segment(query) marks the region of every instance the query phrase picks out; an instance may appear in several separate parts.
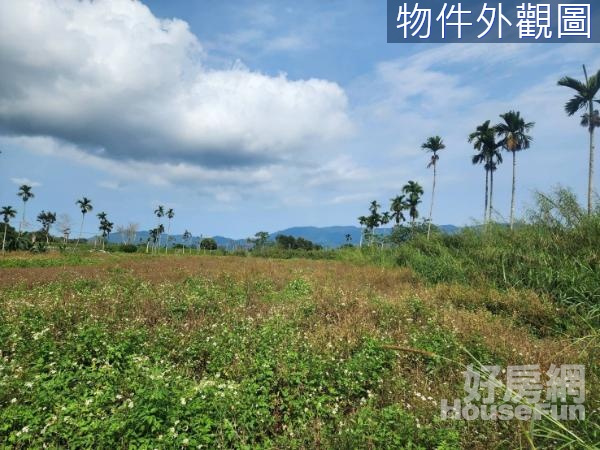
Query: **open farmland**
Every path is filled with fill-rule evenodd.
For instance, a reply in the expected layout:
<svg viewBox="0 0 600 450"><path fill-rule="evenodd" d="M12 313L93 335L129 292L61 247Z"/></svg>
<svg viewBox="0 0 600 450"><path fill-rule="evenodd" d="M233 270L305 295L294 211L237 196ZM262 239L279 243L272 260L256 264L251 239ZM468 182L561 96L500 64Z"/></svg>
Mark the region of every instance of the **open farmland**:
<svg viewBox="0 0 600 450"><path fill-rule="evenodd" d="M533 292L424 282L408 268L386 268L335 261L281 260L248 257L116 255L13 257L4 258L0 274L0 443L3 447L190 448L529 448L532 435L538 448L555 448L568 441L572 447L593 447L598 417L598 340L575 340L569 327L556 327L567 314L548 299ZM570 433L545 422L440 420L440 400L462 398L465 364L510 364L585 364L587 368L586 422L564 422Z"/></svg>

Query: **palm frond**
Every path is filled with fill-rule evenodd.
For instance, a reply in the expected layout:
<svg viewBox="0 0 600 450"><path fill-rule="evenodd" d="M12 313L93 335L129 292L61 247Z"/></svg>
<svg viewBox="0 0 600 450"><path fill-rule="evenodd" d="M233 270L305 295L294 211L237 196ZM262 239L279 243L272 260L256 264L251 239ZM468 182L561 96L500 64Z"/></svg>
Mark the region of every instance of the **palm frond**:
<svg viewBox="0 0 600 450"><path fill-rule="evenodd" d="M571 116L587 106L588 102L586 98L579 94L578 94L571 98L565 105L565 110L569 116Z"/></svg>
<svg viewBox="0 0 600 450"><path fill-rule="evenodd" d="M559 80L557 84L560 86L568 87L577 91L580 93L582 93L586 90L587 86L582 82L571 77L565 76Z"/></svg>

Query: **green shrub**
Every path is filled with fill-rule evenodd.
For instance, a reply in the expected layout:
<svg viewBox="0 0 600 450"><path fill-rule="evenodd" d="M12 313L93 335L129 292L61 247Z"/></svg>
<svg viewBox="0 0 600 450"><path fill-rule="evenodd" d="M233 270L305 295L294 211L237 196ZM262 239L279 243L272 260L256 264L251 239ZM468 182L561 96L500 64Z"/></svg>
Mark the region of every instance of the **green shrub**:
<svg viewBox="0 0 600 450"><path fill-rule="evenodd" d="M216 241L212 238L204 238L200 243L200 249L207 250L217 250L217 245Z"/></svg>
<svg viewBox="0 0 600 450"><path fill-rule="evenodd" d="M135 253L138 251L138 247L136 245L132 244L123 244L118 247L119 251L126 253Z"/></svg>

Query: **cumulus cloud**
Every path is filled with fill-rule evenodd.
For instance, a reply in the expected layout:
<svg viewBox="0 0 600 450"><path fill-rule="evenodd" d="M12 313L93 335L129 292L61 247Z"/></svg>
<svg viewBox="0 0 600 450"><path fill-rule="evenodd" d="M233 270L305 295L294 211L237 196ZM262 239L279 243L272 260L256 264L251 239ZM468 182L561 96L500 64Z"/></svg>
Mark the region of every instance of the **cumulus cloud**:
<svg viewBox="0 0 600 450"><path fill-rule="evenodd" d="M102 187L108 188L116 182L121 186L124 180L139 182L161 187L169 187L177 184L184 185L201 185L208 187L215 184L230 185L241 187L246 187L270 181L271 173L268 167L248 167L208 168L184 162L150 162L142 160L134 160L120 161L85 152L75 145L62 142L50 137L5 137L0 139L2 145L13 148L23 148L40 155L66 159L74 163L96 169L102 172L109 173L115 178L109 183L103 183Z"/></svg>
<svg viewBox="0 0 600 450"><path fill-rule="evenodd" d="M127 0L7 0L0 3L0 133L29 136L49 136L73 143L88 153L108 158L215 167L257 166L309 156L309 149L347 134L352 129L347 113L347 97L337 84L319 79L291 80L284 74L273 76L251 71L239 63L229 70L213 70L204 65L205 55L202 46L184 21L158 19L143 3Z"/></svg>

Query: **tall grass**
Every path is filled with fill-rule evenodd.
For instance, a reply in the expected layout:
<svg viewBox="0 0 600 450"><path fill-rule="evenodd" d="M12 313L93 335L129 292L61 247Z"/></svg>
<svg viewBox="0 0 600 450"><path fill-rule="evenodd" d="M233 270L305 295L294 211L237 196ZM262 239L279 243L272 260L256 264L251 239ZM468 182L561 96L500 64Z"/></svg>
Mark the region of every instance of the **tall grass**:
<svg viewBox="0 0 600 450"><path fill-rule="evenodd" d="M536 193L536 206L528 212L526 218L512 230L501 224L491 224L465 228L457 234L437 234L428 239L423 234L416 234L408 241L391 249L375 247L340 249L336 254L338 259L354 262L391 266L397 265L411 268L425 280L432 283L446 282L474 285L486 284L501 289L529 289L548 296L562 306L566 306L594 321L598 319L598 305L600 301L600 205L592 216L587 216L570 190L558 187L550 194Z"/></svg>

